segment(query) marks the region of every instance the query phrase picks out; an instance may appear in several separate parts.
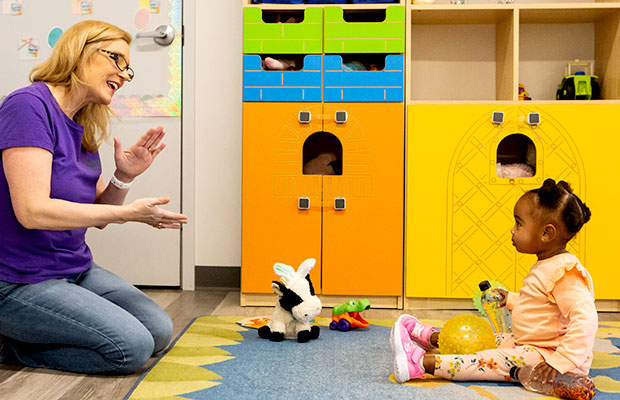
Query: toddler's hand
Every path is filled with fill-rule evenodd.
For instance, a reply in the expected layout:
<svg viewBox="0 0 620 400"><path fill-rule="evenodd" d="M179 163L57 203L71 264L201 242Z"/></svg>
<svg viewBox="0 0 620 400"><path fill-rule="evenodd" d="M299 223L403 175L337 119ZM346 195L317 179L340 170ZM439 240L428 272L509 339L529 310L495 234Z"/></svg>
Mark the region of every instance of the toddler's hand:
<svg viewBox="0 0 620 400"><path fill-rule="evenodd" d="M506 305L508 292L506 290L498 288L492 290L494 291L501 294L503 297L503 299L497 304L501 307L505 307Z"/></svg>
<svg viewBox="0 0 620 400"><path fill-rule="evenodd" d="M544 361L535 366L533 373L533 379L539 379L543 384L549 382L553 382L555 379L557 374L560 372L558 371L550 365Z"/></svg>

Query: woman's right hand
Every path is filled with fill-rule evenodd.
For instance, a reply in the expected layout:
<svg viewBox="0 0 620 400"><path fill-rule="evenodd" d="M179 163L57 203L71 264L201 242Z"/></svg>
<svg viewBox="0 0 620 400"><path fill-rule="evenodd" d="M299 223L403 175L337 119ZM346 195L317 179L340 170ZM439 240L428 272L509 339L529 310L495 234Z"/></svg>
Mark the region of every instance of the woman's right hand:
<svg viewBox="0 0 620 400"><path fill-rule="evenodd" d="M127 205L130 211L127 221L133 221L145 223L159 229L180 229L181 225L187 223L187 217L182 214L166 210L158 206L169 203L170 197L161 197L159 198L144 198L138 199Z"/></svg>

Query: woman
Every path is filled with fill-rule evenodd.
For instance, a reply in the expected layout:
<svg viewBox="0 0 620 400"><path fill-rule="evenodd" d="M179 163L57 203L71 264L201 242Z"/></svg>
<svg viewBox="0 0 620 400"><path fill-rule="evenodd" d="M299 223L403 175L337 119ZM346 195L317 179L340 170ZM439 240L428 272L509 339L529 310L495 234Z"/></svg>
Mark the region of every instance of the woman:
<svg viewBox="0 0 620 400"><path fill-rule="evenodd" d="M165 146L162 140L165 134L162 127L150 129L132 146L123 151L119 138L114 138L115 171L109 184L103 182L98 149L107 134L110 111L108 107L116 91L133 78L134 72L129 66L129 46L132 36L115 26L100 21L84 21L73 26L62 35L49 59L33 69L30 75L32 84L9 95L0 107L0 361L80 373L99 374L103 373L126 374L138 371L153 354L167 347L173 332L170 317L148 297L128 283L95 264L84 238L87 227L102 228L111 223L141 222L159 229L179 229L187 220L184 215L164 210L160 206L169 202L167 197L139 199L127 205L122 205L132 181L148 168Z"/></svg>

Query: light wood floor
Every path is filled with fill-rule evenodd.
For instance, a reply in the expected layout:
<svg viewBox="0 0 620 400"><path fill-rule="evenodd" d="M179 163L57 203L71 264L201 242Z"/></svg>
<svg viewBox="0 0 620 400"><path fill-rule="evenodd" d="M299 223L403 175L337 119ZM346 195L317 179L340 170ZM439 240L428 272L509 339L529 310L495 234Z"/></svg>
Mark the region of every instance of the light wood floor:
<svg viewBox="0 0 620 400"><path fill-rule="evenodd" d="M16 366L0 365L0 400L90 400L94 399L107 400L123 399L140 377L143 371L127 376L118 377L112 376L89 376L42 369L24 368ZM174 321L174 338L196 317L207 315L234 315L247 316L270 315L273 308L251 307L243 308L239 306L239 292L211 290L190 291L149 289L144 291L163 307ZM412 313L422 318L447 319L464 312L461 310L383 310L371 309L364 312L364 318L389 318L396 317L404 312ZM600 320L620 321L620 313L599 313ZM321 316L330 317L332 309L323 309ZM146 370L157 358L152 358L143 369Z"/></svg>

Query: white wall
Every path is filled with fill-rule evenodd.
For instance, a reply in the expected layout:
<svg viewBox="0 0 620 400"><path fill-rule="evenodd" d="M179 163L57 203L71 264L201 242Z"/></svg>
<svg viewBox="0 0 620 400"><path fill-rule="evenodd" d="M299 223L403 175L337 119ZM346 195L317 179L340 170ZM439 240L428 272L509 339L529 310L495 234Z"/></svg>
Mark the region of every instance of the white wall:
<svg viewBox="0 0 620 400"><path fill-rule="evenodd" d="M242 2L238 0L195 0L196 62L195 103L195 264L199 266L241 266L241 198L242 66Z"/></svg>

